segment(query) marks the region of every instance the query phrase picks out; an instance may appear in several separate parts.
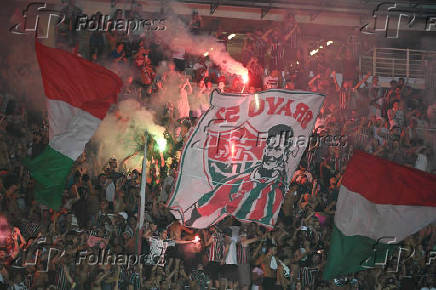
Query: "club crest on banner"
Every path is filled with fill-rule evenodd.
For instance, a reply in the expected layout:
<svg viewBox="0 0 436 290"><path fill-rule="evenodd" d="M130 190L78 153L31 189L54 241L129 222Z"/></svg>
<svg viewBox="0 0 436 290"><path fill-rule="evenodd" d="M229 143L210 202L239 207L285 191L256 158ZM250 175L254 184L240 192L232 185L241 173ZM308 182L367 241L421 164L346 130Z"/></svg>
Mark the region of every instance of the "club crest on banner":
<svg viewBox="0 0 436 290"><path fill-rule="evenodd" d="M203 164L207 165L205 172L212 187L215 186L223 180L233 175L241 173L248 169L262 158L262 153L266 143L265 139L260 137L262 134L258 131L247 121L240 126L226 130L218 131L212 129L208 129L207 134L206 144L204 152L204 159Z"/></svg>
<svg viewBox="0 0 436 290"><path fill-rule="evenodd" d="M174 191L167 205L176 217L182 221L184 225L196 228L205 228L230 215L242 221L255 222L271 228L275 223L289 183L305 149L297 141L300 137L307 138L312 134L313 127L324 97L316 93L281 90L274 89L252 95L248 94L239 95L211 92L211 108L203 115L189 139L182 154L180 168Z"/></svg>

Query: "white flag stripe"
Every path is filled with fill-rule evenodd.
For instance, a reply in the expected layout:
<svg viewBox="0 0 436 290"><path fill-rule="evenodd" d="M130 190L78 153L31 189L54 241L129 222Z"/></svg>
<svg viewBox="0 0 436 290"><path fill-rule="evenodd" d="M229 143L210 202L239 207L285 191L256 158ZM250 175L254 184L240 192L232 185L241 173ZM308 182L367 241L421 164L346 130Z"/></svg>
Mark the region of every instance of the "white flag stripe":
<svg viewBox="0 0 436 290"><path fill-rule="evenodd" d="M94 134L101 121L89 113L71 105L63 101L48 99L47 102L50 129L49 144L53 149L74 160L76 160L83 152L86 144Z"/></svg>
<svg viewBox="0 0 436 290"><path fill-rule="evenodd" d="M335 223L337 228L346 236L352 236L356 235L365 236L375 240L388 237L393 237L396 242L402 241L408 236L413 234L427 225L436 221L436 207L414 206L395 205L377 204L369 201L359 194L348 189L342 185L340 191L336 207Z"/></svg>

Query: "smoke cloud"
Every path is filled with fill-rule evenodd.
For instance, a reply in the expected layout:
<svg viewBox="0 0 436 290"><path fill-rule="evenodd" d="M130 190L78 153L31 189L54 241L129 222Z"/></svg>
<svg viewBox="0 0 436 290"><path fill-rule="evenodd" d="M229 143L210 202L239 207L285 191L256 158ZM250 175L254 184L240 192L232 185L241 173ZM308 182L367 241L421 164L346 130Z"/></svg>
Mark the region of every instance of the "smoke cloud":
<svg viewBox="0 0 436 290"><path fill-rule="evenodd" d="M200 35L193 35L189 30L188 26L175 15L169 15L166 19L167 30L163 31L159 31L156 35L161 41L173 49L183 48L190 54L200 56L207 53L212 62L220 66L222 70L234 74L241 76L247 75L248 71L242 64L232 58L226 49L223 43L218 43L216 37Z"/></svg>
<svg viewBox="0 0 436 290"><path fill-rule="evenodd" d="M152 135L156 138L162 138L165 129L154 122L155 113L146 109L137 101L132 99L128 99L120 102L115 110L107 115L101 123L94 136L92 142L98 148L94 148L97 154L95 160L91 157L92 166L89 166L96 172L100 172L108 160L113 157L117 159L121 168L126 170L135 169L141 169L142 155L143 146L145 142L144 137L146 132Z"/></svg>
<svg viewBox="0 0 436 290"><path fill-rule="evenodd" d="M142 156L141 149L144 143L143 137L145 130L157 138L162 138L165 128L157 124L155 117L161 115L164 105L171 104L176 108L180 105L181 95L186 94L181 87L186 80L186 76L180 75L179 79L175 78L164 83L164 88L160 90L158 95L153 95L150 104L146 107L137 101L135 96L128 97L128 99L120 102L116 108L108 114L101 124L87 149L88 155L94 171L99 173L109 158L115 157L120 163L124 160L123 166L127 169L140 168ZM2 83L0 83L3 90L12 93L17 99L23 98L28 106L37 111L45 111L44 93L38 65L34 51L34 35L11 35L6 29L1 33L3 45L0 49L4 58L0 58ZM157 32L153 35L173 51L182 48L189 54L200 56L207 52L211 61L220 66L222 71L243 76L248 74L247 69L240 63L234 60L229 54L222 43L218 43L215 37L202 35L194 35L189 31L189 27L174 13L166 17L167 30ZM0 21L3 27L9 27L22 21L20 13L25 6L22 2L6 5ZM208 95L195 95L195 89L190 99L191 109L197 110L208 106ZM134 68L126 65L118 67L115 72L119 74L125 85ZM165 61L155 68L159 76L167 69L167 65ZM110 69L114 69L109 62L104 65ZM80 6L80 1L76 1L76 5Z"/></svg>

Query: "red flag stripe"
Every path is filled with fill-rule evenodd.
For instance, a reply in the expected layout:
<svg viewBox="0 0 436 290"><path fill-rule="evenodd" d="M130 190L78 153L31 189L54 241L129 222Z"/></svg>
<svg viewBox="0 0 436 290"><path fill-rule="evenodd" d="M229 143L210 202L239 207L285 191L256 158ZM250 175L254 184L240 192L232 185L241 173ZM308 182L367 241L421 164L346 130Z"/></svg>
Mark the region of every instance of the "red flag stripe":
<svg viewBox="0 0 436 290"><path fill-rule="evenodd" d="M249 219L257 220L260 219L265 216L265 208L267 203L268 195L272 188L272 184L269 184L267 187L261 190L260 195L255 203L255 207L254 209L249 216Z"/></svg>
<svg viewBox="0 0 436 290"><path fill-rule="evenodd" d="M346 188L363 196L368 200L374 203L382 204L421 206L436 206L436 175L430 174L413 168L405 167L381 158L360 151L356 151L349 162L345 173L343 177L342 183Z"/></svg>
<svg viewBox="0 0 436 290"><path fill-rule="evenodd" d="M273 211L271 212L275 213L280 207L282 203L283 199L283 194L279 187L276 187L275 190L274 202L273 207Z"/></svg>
<svg viewBox="0 0 436 290"><path fill-rule="evenodd" d="M90 62L80 57L59 49L47 47L36 41L35 46L37 58L39 63L45 91L47 98L54 100L62 100L73 106L81 109L100 119L104 118L109 107L117 101L117 96L122 86L122 81L116 74L99 65Z"/></svg>

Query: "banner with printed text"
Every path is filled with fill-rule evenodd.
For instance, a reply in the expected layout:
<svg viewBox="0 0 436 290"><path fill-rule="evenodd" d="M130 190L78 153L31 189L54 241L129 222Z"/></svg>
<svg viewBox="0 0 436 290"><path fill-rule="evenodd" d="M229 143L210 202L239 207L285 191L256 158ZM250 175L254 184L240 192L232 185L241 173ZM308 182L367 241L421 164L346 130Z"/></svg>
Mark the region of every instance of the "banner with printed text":
<svg viewBox="0 0 436 290"><path fill-rule="evenodd" d="M230 215L242 221L253 221L271 228L275 224L285 194L295 169L305 149L324 98L324 95L308 92L274 89L254 94L224 94L214 90L211 95L211 107L201 118L183 150L179 172L174 191L167 204L176 218L182 220L185 225L196 228L205 228Z"/></svg>

